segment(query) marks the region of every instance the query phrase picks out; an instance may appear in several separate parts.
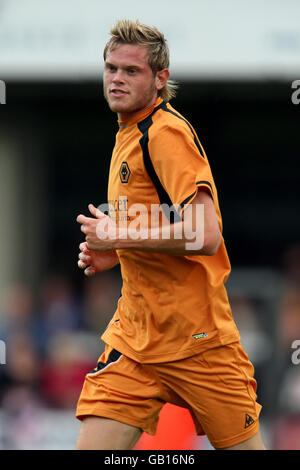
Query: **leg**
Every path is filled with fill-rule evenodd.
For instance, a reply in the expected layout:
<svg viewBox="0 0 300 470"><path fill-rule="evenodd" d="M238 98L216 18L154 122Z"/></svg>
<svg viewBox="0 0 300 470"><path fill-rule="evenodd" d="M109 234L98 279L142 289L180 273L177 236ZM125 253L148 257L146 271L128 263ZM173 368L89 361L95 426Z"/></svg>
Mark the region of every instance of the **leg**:
<svg viewBox="0 0 300 470"><path fill-rule="evenodd" d="M83 420L76 445L76 450L129 450L133 448L142 433L141 429L129 425L110 419L93 416L88 416Z"/></svg>
<svg viewBox="0 0 300 470"><path fill-rule="evenodd" d="M193 417L197 433L201 435L204 431L212 445L215 449L240 449L244 448L263 449L264 445L261 439L259 431L259 416L261 407L256 400L256 382L254 378L254 369L240 343L238 342L209 349L204 352L181 361L175 361L171 363L159 365L160 376L177 395L182 398L189 408Z"/></svg>
<svg viewBox="0 0 300 470"><path fill-rule="evenodd" d="M247 440L235 445L226 448L220 449L216 449L219 450L266 450L266 449L261 436L260 431L258 431L255 435L248 439Z"/></svg>
<svg viewBox="0 0 300 470"><path fill-rule="evenodd" d="M76 417L81 420L82 424L76 447L78 449L103 449L128 450L134 447L143 430L150 434L155 434L160 410L165 402L159 397L160 391L156 376L143 365L132 360L106 345L104 353L100 357L96 368L86 375L81 393L77 404Z"/></svg>

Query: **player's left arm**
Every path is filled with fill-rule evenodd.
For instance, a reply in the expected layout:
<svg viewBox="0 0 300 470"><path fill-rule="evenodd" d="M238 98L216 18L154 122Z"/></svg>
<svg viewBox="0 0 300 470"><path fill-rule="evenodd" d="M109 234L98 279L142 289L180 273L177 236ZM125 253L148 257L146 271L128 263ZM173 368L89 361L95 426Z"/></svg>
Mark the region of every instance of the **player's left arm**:
<svg viewBox="0 0 300 470"><path fill-rule="evenodd" d="M90 250L105 251L125 249L134 250L156 252L177 255L203 255L212 256L217 252L221 242L222 237L219 226L215 206L212 197L205 189L199 188L198 192L191 203L185 207L182 217L182 221L167 225L142 230L137 233L131 233L130 226L124 234L124 229L116 227L109 217L102 213L92 205L89 206L91 214L96 218L86 217L82 215L78 216L77 220L81 225L81 230L85 233L87 245Z"/></svg>

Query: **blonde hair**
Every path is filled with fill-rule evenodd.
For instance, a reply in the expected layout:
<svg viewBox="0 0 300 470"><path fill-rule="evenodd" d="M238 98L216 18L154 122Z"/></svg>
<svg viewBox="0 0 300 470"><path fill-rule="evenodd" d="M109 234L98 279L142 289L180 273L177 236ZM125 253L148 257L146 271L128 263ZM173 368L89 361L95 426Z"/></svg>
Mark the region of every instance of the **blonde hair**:
<svg viewBox="0 0 300 470"><path fill-rule="evenodd" d="M103 56L105 61L109 50L114 50L119 44L137 44L146 47L148 51L148 62L154 75L155 76L158 71L169 68L169 48L166 40L164 36L157 28L148 26L143 24L138 21L124 19L118 21L110 30L111 37L104 49ZM158 91L158 95L165 101L169 101L177 95L178 84L172 80L168 80L166 84L162 89Z"/></svg>

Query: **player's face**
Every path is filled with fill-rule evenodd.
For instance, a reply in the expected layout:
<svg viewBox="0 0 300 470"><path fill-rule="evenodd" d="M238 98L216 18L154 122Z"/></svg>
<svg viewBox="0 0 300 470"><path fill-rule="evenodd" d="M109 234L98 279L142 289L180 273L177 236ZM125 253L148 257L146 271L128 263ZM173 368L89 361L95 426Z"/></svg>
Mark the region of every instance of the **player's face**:
<svg viewBox="0 0 300 470"><path fill-rule="evenodd" d="M104 95L108 103L111 110L118 113L119 119L123 120L140 111L154 104L157 97L157 91L160 86L158 80L154 76L152 70L147 61L147 51L145 47L138 45L124 44L108 52L105 60L103 81Z"/></svg>

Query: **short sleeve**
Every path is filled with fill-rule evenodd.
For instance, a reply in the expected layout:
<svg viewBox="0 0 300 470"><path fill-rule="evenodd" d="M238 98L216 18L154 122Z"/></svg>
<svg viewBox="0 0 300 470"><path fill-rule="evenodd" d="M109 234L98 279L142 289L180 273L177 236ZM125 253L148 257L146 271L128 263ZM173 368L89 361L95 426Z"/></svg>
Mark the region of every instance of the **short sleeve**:
<svg viewBox="0 0 300 470"><path fill-rule="evenodd" d="M200 187L205 187L214 198L214 183L210 167L204 151L196 135L190 127L184 122L174 126L165 125L149 135L149 153L154 170L161 184L168 195L173 205L180 205L182 210L184 205L192 201Z"/></svg>

